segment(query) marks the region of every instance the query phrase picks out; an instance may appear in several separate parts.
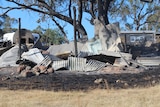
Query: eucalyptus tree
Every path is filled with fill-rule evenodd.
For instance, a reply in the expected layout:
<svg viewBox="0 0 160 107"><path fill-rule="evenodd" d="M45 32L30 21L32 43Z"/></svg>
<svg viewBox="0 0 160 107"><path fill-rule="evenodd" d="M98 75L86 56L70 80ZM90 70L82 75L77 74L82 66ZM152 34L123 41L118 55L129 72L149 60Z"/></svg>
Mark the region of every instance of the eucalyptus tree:
<svg viewBox="0 0 160 107"><path fill-rule="evenodd" d="M45 30L45 29L40 26L38 26L33 30L31 31L34 33L36 33L40 35L41 36L44 34Z"/></svg>
<svg viewBox="0 0 160 107"><path fill-rule="evenodd" d="M40 13L40 19L37 21L45 21L46 18L50 18L59 28L65 37L66 35L66 34L64 30L64 26L62 25L61 24L60 20L67 22L72 25L73 25L72 8L73 6L77 6L76 3L76 1L69 0L65 1L67 0L5 0L7 1L15 4L17 4L12 7L12 6L3 7L2 5L0 8L5 10L4 14L9 13L7 12L17 9L21 9L26 10L28 9L32 11ZM80 32L82 36L86 36L87 34L80 20L77 20L76 26L78 31ZM83 13L78 13L81 14Z"/></svg>
<svg viewBox="0 0 160 107"><path fill-rule="evenodd" d="M60 20L64 21L72 25L73 25L73 19L74 21L73 14L73 6L75 6L77 10L76 29L80 34L81 36L78 37L83 38L87 38L87 33L84 27L86 25L82 25L82 21L83 13L85 12L89 13L92 17L93 18L89 19L92 23L95 18L99 18L105 25L110 23L109 22L108 13L109 9L111 9L111 3L114 7L115 6L114 4L118 3L117 1L113 0L5 0L7 1L15 4L17 4L12 7L13 6L8 6L6 7L0 6L0 8L5 10L4 14L8 13L8 12L16 9L20 9L27 10L27 9L40 13L41 16L39 21L44 21L44 19L49 18L57 25L65 37L66 37L66 33L64 30L64 25L61 24ZM125 0L121 0L123 1Z"/></svg>
<svg viewBox="0 0 160 107"><path fill-rule="evenodd" d="M147 23L148 21L147 26L150 31L151 30L155 30L160 32L160 11L160 7L156 7L159 9L159 11L158 11L154 14L152 14L147 17Z"/></svg>
<svg viewBox="0 0 160 107"><path fill-rule="evenodd" d="M49 28L45 30L44 34L43 34L41 39L43 43L47 43L47 45L54 45L52 44L57 45L62 44L66 42L62 34L59 30L60 29L51 29Z"/></svg>
<svg viewBox="0 0 160 107"><path fill-rule="evenodd" d="M16 30L13 28L12 27L13 24L17 24L17 20L15 18L11 18L7 15L4 15L0 16L0 28L2 29L3 33L12 32Z"/></svg>
<svg viewBox="0 0 160 107"><path fill-rule="evenodd" d="M145 29L152 30L156 30L160 24L159 18L160 20L160 13L159 15L160 9L160 5L159 0L149 0L151 1L150 3L142 2L139 0L128 0L124 2L121 6L121 8L117 9L118 10L113 13L112 12L112 17L115 18L115 17L120 19L120 21L124 23L126 28L128 28L130 30L138 30Z"/></svg>

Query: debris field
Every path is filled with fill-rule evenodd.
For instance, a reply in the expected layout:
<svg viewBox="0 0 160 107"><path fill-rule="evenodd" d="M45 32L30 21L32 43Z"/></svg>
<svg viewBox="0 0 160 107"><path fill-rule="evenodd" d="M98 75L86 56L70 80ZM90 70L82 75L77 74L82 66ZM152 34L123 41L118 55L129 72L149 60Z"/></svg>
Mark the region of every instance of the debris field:
<svg viewBox="0 0 160 107"><path fill-rule="evenodd" d="M84 73L65 70L58 71L54 73L46 74L42 74L38 76L33 76L25 78L23 77L13 77L13 76L5 78L6 74L0 75L0 88L3 88L11 90L20 90L18 89L27 90L32 90L34 89L39 90L58 91L81 91L79 90L85 91L93 89L101 88L102 89L124 89L129 88L146 87L153 86L160 83L160 74L159 69L154 69L156 70L151 70L147 71L131 73L127 71L124 73L114 73L114 71L111 71L109 75L108 73L88 72ZM16 70L16 68L2 68L1 71L6 70L10 70L11 73L14 70Z"/></svg>
<svg viewBox="0 0 160 107"><path fill-rule="evenodd" d="M52 45L45 49L42 44L39 37L36 40L34 36L29 30L21 29L24 35L19 35L19 31L15 32L13 36L13 43L16 43L10 47L3 53L0 57L0 88L8 89L13 90L20 90L18 89L29 90L34 89L39 90L62 91L77 91L81 90L85 91L98 88L103 89L122 89L129 88L146 87L153 86L159 83L160 79L159 64L160 66L159 45L157 46L152 53L147 53L142 56L138 55L135 57L133 53L125 52L123 48L128 46L123 46L122 41L120 37L120 30L117 24L110 24L105 27L97 20L94 21L96 22L95 29L95 33L94 38L85 42L76 41L76 42L71 41L71 42L58 45ZM23 43L17 43L18 39L24 39Z"/></svg>

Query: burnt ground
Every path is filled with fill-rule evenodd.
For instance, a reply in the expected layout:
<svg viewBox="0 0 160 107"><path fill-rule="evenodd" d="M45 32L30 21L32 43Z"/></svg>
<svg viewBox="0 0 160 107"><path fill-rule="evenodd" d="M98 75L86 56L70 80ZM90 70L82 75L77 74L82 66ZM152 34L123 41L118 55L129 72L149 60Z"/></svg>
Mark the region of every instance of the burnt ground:
<svg viewBox="0 0 160 107"><path fill-rule="evenodd" d="M0 74L0 88L13 90L17 90L21 89L24 90L28 90L35 89L40 90L59 91L73 91L71 90L77 91L81 90L86 91L92 89L102 88L103 89L109 88L120 89L132 88L139 87L148 87L156 85L160 83L160 69L151 70L143 71L145 72L133 73L112 73L108 74L104 73L98 73L94 72L90 73L72 72L68 71L56 71L55 73L47 74L42 74L38 76L33 76L25 78L23 77L10 77L5 80L2 79L7 76L9 76L7 75L12 72L7 69L6 68L4 69L0 69L0 71L3 71ZM17 70L14 68L9 68L13 70L11 71ZM99 81L99 83L96 83L95 80ZM9 72L8 74L6 73L4 72Z"/></svg>

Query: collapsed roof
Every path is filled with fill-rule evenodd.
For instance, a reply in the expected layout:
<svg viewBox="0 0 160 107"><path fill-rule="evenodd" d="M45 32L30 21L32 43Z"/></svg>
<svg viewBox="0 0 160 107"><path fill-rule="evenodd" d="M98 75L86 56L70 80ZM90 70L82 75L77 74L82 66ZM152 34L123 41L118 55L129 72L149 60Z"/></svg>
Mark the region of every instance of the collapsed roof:
<svg viewBox="0 0 160 107"><path fill-rule="evenodd" d="M78 57L72 57L70 56L75 56L75 51L74 42L70 42L65 44L57 45L53 45L48 48L47 52L47 56L49 56L49 59L45 59L46 54L41 53L41 51L36 49L42 49L42 45L38 45L37 41L32 48L27 51L23 51L22 56L23 59L26 59L36 63L39 65L43 64L47 61L51 61L49 60L50 58L53 62L51 66L56 70L57 70L64 67L70 70L80 70L84 71L93 70L97 70L107 65L107 63L114 64L116 58L116 64L114 65L123 65L121 66L130 65L127 63L131 62L132 56L131 54L121 52L121 40L119 36L119 28L117 24L110 24L106 26L101 25L103 24L97 23L99 24L94 26L97 31L95 36L98 36L98 38L92 39L84 43L77 42L78 52ZM0 57L0 61L4 63L0 65L0 67L9 66L7 65L13 66L17 66L16 62L18 57L18 51L17 44L16 46L9 50ZM33 42L34 38L31 32L27 30L22 30L22 38L26 42L23 42L27 44ZM19 31L16 31L15 35L14 36L15 43L18 39ZM41 61L37 58L41 56ZM37 48L36 46L37 45L41 48ZM38 62L34 61L38 60Z"/></svg>

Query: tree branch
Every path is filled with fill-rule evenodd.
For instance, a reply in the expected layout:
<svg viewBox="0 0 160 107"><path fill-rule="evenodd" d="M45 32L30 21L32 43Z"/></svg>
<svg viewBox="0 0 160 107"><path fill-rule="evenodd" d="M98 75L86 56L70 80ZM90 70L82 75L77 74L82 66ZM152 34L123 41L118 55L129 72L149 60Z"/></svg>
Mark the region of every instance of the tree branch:
<svg viewBox="0 0 160 107"><path fill-rule="evenodd" d="M78 21L81 25L82 17L82 0L78 0Z"/></svg>
<svg viewBox="0 0 160 107"><path fill-rule="evenodd" d="M71 13L71 0L69 2L69 9L68 7L69 13L69 17L72 18Z"/></svg>
<svg viewBox="0 0 160 107"><path fill-rule="evenodd" d="M16 10L16 9L19 10L23 8L21 7L15 7L9 8L11 7L6 7L4 8L0 6L1 9L5 9L6 11L4 13L0 14L0 16L6 15L9 11Z"/></svg>
<svg viewBox="0 0 160 107"><path fill-rule="evenodd" d="M33 8L29 6L22 4L19 3L14 1L15 0L10 1L8 0L6 1L12 2L18 5L18 6L22 6L19 8L22 9L22 7L26 9L27 9L37 12L44 14L46 14L50 16L54 16L62 20L66 21L71 24L73 25L73 20L69 17L63 15L56 12L51 9L50 8L48 12L46 11L41 10L36 8ZM50 10L51 10L51 11L50 12Z"/></svg>
<svg viewBox="0 0 160 107"><path fill-rule="evenodd" d="M69 39L68 41L67 36L62 26L53 18L52 19L58 27L62 33L63 33L64 37L66 43L69 43Z"/></svg>

